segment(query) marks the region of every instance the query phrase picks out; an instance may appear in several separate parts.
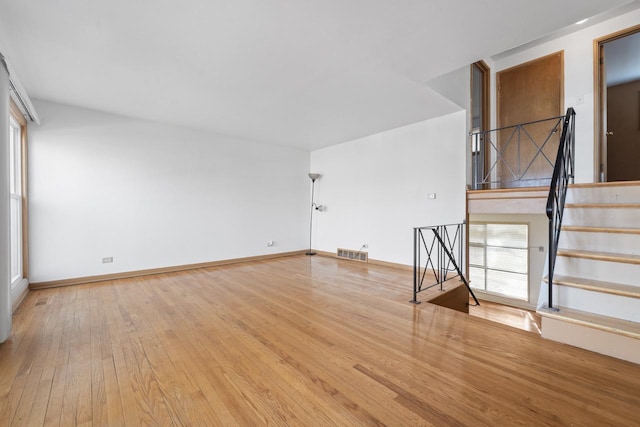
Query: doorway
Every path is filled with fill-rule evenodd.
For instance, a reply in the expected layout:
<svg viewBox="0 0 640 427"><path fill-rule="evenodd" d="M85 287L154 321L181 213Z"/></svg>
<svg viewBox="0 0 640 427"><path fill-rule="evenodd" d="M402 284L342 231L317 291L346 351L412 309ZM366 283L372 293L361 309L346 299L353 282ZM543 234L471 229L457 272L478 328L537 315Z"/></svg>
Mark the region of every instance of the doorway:
<svg viewBox="0 0 640 427"><path fill-rule="evenodd" d="M471 106L470 110L471 120L470 133L479 135L472 139L472 145L471 150L472 156L471 161L474 166L472 169L474 175L472 181L476 185L473 190L484 189L484 185L478 183L484 182L485 172L489 166L487 156L484 154L488 151L486 145L487 143L482 132L489 130L490 124L490 70L487 64L482 60L471 65Z"/></svg>
<svg viewBox="0 0 640 427"><path fill-rule="evenodd" d="M598 141L596 155L596 171L600 182L631 181L640 180L640 169L638 165L640 161L640 25L602 38L595 41L596 67L596 93L598 93L596 111L596 133Z"/></svg>
<svg viewBox="0 0 640 427"><path fill-rule="evenodd" d="M496 163L497 181L504 182L501 187L541 186L548 185L553 171L553 161L556 156L559 140L559 132L551 133L557 124L544 120L561 116L564 102L563 73L564 54L560 51L496 73L497 89L497 125L499 130L496 135L500 158ZM529 123L521 128L513 126Z"/></svg>

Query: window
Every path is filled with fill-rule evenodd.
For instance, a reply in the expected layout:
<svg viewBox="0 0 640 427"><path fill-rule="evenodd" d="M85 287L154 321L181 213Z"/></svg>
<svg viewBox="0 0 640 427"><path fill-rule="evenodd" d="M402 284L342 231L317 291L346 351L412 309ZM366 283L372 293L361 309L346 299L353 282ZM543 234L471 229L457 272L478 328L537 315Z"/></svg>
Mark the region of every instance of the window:
<svg viewBox="0 0 640 427"><path fill-rule="evenodd" d="M507 297L528 301L529 294L528 271L529 262L528 243L528 224L486 223L469 223L469 252L470 284L473 288Z"/></svg>
<svg viewBox="0 0 640 427"><path fill-rule="evenodd" d="M26 214L26 176L25 171L26 148L25 144L26 120L15 103L11 100L9 124L9 169L10 177L9 181L10 187L10 263L11 291L25 286L26 272L26 253L25 240L27 227Z"/></svg>

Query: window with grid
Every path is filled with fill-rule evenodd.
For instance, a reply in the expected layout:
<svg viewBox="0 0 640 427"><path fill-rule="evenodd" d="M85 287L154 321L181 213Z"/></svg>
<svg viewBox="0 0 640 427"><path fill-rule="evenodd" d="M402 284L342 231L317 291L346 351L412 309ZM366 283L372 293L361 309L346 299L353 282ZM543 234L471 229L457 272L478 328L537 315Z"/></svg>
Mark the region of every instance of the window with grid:
<svg viewBox="0 0 640 427"><path fill-rule="evenodd" d="M529 257L528 244L528 224L494 223L477 223L471 222L469 226L469 264L470 286L483 291L521 300L528 300L529 289L528 276Z"/></svg>
<svg viewBox="0 0 640 427"><path fill-rule="evenodd" d="M9 138L10 148L10 225L10 243L11 275L11 284L12 290L23 279L22 253L22 188L21 175L22 171L21 164L22 160L21 139L21 125L12 118L10 118Z"/></svg>

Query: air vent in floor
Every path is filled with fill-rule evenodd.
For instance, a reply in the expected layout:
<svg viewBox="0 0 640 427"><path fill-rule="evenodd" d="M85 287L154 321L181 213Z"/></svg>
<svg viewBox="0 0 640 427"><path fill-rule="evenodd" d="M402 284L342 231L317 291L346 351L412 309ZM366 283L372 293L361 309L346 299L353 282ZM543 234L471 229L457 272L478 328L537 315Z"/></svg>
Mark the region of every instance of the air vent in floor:
<svg viewBox="0 0 640 427"><path fill-rule="evenodd" d="M337 256L338 258L350 260L362 262L368 262L368 252L365 252L345 249L337 248Z"/></svg>

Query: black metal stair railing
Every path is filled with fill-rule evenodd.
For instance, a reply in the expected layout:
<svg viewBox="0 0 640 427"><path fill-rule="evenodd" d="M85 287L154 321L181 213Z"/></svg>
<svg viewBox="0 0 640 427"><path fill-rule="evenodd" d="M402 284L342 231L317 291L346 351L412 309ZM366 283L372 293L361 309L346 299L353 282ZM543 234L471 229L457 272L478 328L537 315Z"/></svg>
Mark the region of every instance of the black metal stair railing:
<svg viewBox="0 0 640 427"><path fill-rule="evenodd" d="M440 291L444 290L443 283L458 278L462 280L477 306L479 303L461 269L463 254L466 243L464 239L465 222L462 223L414 228L414 257L413 298L410 302L416 304L421 303L417 299L418 293L440 285Z"/></svg>
<svg viewBox="0 0 640 427"><path fill-rule="evenodd" d="M558 116L485 131L474 132L470 133L471 146L472 190L517 187L544 186L549 185L552 175L554 166L554 158L558 141L558 132L564 116Z"/></svg>
<svg viewBox="0 0 640 427"><path fill-rule="evenodd" d="M562 133L559 145L546 206L546 213L549 220L548 282L548 297L547 308L553 310L558 310L553 307L553 278L558 249L563 216L568 184L574 182L575 148L575 112L573 108L569 108L563 120L563 124Z"/></svg>

